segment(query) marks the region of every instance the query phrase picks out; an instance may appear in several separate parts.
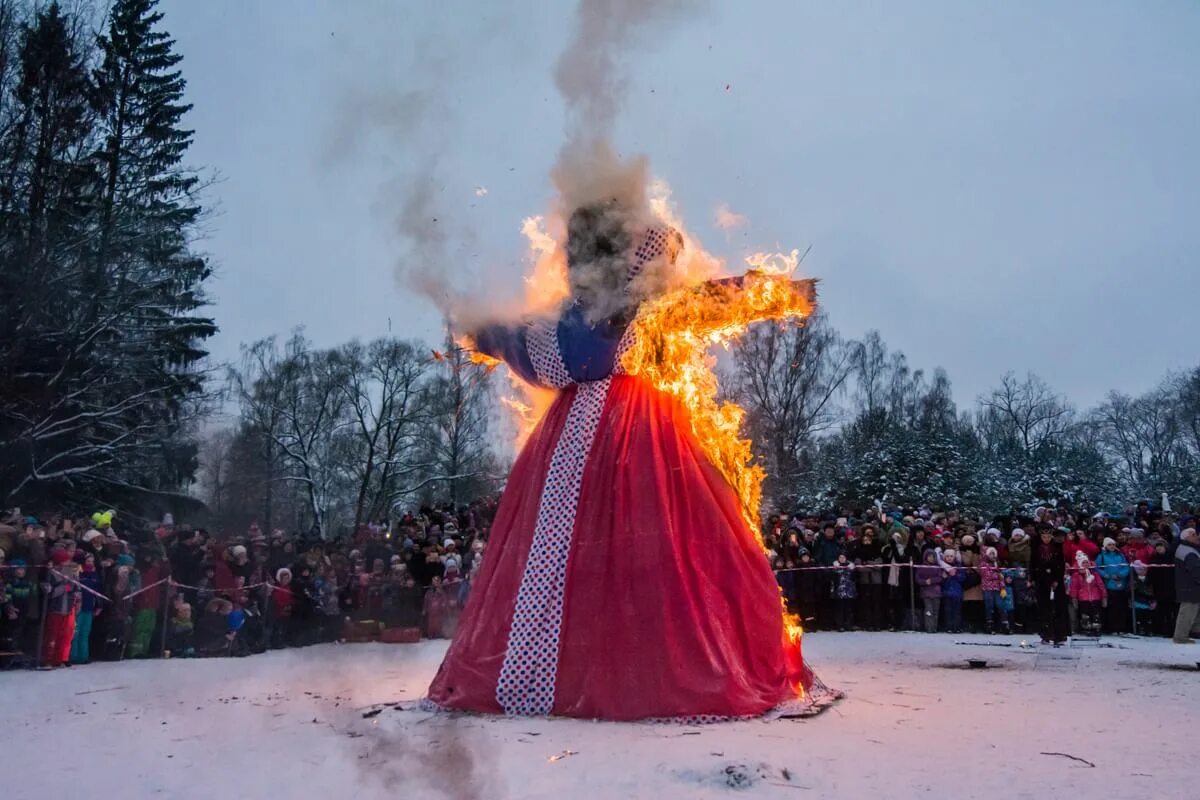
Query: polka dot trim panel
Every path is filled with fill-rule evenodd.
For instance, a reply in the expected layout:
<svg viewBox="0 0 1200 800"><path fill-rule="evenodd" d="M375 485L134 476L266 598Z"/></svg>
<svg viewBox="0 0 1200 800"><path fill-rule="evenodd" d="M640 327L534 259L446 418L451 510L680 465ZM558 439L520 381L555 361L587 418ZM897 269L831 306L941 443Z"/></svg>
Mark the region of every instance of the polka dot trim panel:
<svg viewBox="0 0 1200 800"><path fill-rule="evenodd" d="M562 357L558 342L557 323L548 321L537 321L529 325L527 332L527 346L529 355L540 382L552 388L564 388L574 382Z"/></svg>
<svg viewBox="0 0 1200 800"><path fill-rule="evenodd" d="M534 535L519 589L505 656L498 679L495 698L509 715L547 715L553 709L568 560L584 469L608 395L610 379L580 384L553 454L541 497Z"/></svg>
<svg viewBox="0 0 1200 800"><path fill-rule="evenodd" d="M627 374L623 362L623 357L633 345L636 339L635 331L637 326L633 324L629 324L626 328L618 344L614 358L613 365L613 374Z"/></svg>

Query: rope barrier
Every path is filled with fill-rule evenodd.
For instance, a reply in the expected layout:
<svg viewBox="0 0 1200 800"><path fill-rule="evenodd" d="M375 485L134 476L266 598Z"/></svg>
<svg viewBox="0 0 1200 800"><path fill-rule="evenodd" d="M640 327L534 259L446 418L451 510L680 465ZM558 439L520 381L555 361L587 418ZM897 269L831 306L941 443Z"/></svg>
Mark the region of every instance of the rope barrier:
<svg viewBox="0 0 1200 800"><path fill-rule="evenodd" d="M788 572L813 571L855 570L903 568L934 568L942 570L950 568L966 571L981 571L985 569L1005 570L1018 569L1030 570L1028 566L996 566L986 567L979 565L968 566L960 564L950 566L937 563L932 564L912 562L905 562L893 564L858 564L851 562L843 566L831 565L819 565L778 569L772 569L776 574ZM1094 564L1086 569L1102 573L1123 567L1133 570L1133 564L1126 563L1122 565L1110 565L1098 566ZM1147 569L1163 568L1174 569L1176 564L1142 564ZM1064 567L1065 572L1081 572L1085 569L1077 566Z"/></svg>

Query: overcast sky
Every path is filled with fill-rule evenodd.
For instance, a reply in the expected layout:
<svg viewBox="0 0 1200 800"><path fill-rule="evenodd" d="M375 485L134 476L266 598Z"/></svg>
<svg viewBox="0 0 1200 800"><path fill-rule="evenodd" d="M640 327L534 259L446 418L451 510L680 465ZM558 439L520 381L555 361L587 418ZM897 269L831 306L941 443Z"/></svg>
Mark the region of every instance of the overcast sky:
<svg viewBox="0 0 1200 800"><path fill-rule="evenodd" d="M647 153L655 173L669 181L684 218L712 251L736 259L752 249L813 246L804 271L822 279L822 302L837 328L852 338L875 328L916 367L946 367L960 403L970 403L1008 370L1032 369L1083 406L1112 389L1143 392L1167 371L1200 363L1196 321L1200 290L1200 4L1192 2L1006 2L752 3L712 0L706 10L657 29L627 62L628 96L616 136L621 151ZM563 108L553 84L552 67L572 28L570 2L258 2L164 0L165 23L183 53L195 140L190 159L219 173L204 248L216 261L214 357L236 359L239 344L301 325L320 346L392 334L437 339L438 315L397 281L394 269L407 251L395 232L401 184L419 168L433 173L455 255L451 272L478 285L516 286L524 267L520 220L545 208L552 189L547 175L563 137ZM728 238L712 222L722 202L750 221ZM414 89L427 93L420 116L404 100Z"/></svg>

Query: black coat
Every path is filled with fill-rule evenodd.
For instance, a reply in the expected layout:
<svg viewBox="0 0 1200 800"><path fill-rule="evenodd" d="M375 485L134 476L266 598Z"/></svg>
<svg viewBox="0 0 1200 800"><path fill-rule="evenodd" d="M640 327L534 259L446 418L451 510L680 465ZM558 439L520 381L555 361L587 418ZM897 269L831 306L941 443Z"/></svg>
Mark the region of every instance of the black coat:
<svg viewBox="0 0 1200 800"><path fill-rule="evenodd" d="M1175 575L1176 569L1172 569L1175 565L1174 558L1168 553L1159 554L1155 553L1150 562L1151 566L1149 573L1149 578L1156 600L1161 603L1174 603L1176 594Z"/></svg>
<svg viewBox="0 0 1200 800"><path fill-rule="evenodd" d="M1175 587L1177 601L1181 603L1200 603L1200 551L1188 543L1181 543L1178 547L1175 554Z"/></svg>
<svg viewBox="0 0 1200 800"><path fill-rule="evenodd" d="M1057 583L1061 589L1063 583L1065 570L1065 560L1062 544L1058 542L1052 542L1049 546L1051 552L1048 558L1042 554L1043 544L1038 540L1032 544L1029 575L1032 582L1039 587L1048 587L1053 583Z"/></svg>

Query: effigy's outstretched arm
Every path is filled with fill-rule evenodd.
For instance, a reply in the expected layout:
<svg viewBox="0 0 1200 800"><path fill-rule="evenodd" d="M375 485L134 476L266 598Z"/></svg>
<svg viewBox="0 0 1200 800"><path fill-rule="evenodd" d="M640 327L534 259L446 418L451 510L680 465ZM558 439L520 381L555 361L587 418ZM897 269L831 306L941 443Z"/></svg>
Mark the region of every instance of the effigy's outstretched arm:
<svg viewBox="0 0 1200 800"><path fill-rule="evenodd" d="M655 328L676 331L687 331L693 335L706 338L741 329L755 322L771 319L803 319L816 310L816 279L796 280L787 275L752 271L742 276L712 280L671 295L656 302L651 315L659 317Z"/></svg>
<svg viewBox="0 0 1200 800"><path fill-rule="evenodd" d="M483 326L470 333L464 340L476 353L503 362L524 381L533 384L539 384L537 373L528 351L528 325L523 323L511 324L496 323Z"/></svg>

